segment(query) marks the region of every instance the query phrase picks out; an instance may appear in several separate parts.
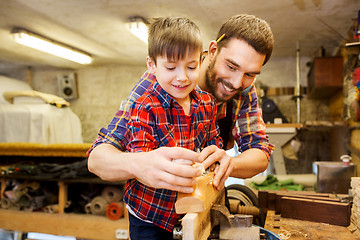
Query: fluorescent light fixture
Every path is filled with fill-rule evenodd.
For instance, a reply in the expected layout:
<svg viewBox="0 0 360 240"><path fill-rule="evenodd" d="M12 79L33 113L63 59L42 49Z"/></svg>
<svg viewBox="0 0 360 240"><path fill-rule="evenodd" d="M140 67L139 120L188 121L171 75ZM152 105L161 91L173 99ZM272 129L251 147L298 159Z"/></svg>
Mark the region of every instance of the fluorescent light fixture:
<svg viewBox="0 0 360 240"><path fill-rule="evenodd" d="M145 19L141 17L129 17L127 22L125 24L128 30L137 37L141 40L147 44L148 42L148 30L147 23Z"/></svg>
<svg viewBox="0 0 360 240"><path fill-rule="evenodd" d="M82 64L89 64L93 61L91 55L79 50L64 44L56 41L31 32L27 30L19 28L15 28L11 33L15 41L21 44L32 48L64 58L68 60Z"/></svg>

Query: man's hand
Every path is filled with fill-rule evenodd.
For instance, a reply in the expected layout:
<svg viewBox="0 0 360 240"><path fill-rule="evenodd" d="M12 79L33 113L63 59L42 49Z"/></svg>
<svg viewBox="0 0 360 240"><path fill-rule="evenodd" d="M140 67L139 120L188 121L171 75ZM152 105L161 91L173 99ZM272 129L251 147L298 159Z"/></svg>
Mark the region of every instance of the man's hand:
<svg viewBox="0 0 360 240"><path fill-rule="evenodd" d="M199 162L199 154L193 151L179 147L162 147L149 152L137 153L134 154L138 154L135 161L129 161L133 175L137 178L137 180L148 186L155 188L160 188L187 193L191 193L195 184L195 177L201 176L201 169L192 167L193 162Z"/></svg>
<svg viewBox="0 0 360 240"><path fill-rule="evenodd" d="M228 178L232 171L234 167L230 156L228 156L224 150L220 149L216 146L215 145L211 145L202 150L199 157L200 162L203 164L205 169L209 167L211 168L209 169L214 169L215 175L213 183L214 187L215 187L219 190L223 189L224 188L225 180Z"/></svg>

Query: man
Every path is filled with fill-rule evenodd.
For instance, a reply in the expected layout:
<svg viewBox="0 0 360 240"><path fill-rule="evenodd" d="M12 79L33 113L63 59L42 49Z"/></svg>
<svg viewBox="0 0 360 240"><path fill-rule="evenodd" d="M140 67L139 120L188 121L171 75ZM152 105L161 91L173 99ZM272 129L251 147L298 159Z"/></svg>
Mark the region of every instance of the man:
<svg viewBox="0 0 360 240"><path fill-rule="evenodd" d="M198 86L203 90L210 92L216 99L218 106L217 118L224 144L228 148L232 146L235 140L239 148L240 155L233 157L228 156L225 151L212 146L207 147L199 154L193 151L178 147L162 147L149 152L129 153L120 151L126 144L120 130L127 123L126 105L131 104L131 97L141 95L152 83L143 79L135 86L125 107L125 111L120 110L107 129L102 129L97 140L90 151L88 162L89 170L105 180L111 181L124 180L135 178L143 184L156 188L161 188L188 193L193 191L194 178L201 174L198 169L171 160L181 159L202 162L205 168L215 165L215 177L213 183L219 190L223 188L226 179L230 176L240 178L246 178L251 177L266 170L273 146L269 143L265 131L265 125L262 119L254 83L256 75L260 74L261 68L269 59L272 52L274 40L270 27L265 21L251 15L241 14L232 17L223 24L218 34L218 40L210 43L207 55L202 62Z"/></svg>

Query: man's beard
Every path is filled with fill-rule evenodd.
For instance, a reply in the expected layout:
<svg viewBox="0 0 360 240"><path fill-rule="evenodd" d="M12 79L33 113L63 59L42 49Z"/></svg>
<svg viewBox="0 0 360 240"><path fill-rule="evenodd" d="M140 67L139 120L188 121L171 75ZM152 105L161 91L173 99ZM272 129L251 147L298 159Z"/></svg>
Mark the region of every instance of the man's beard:
<svg viewBox="0 0 360 240"><path fill-rule="evenodd" d="M215 85L216 81L213 73L214 71L214 66L216 59L212 60L214 61L211 61L206 70L205 77L206 90L210 93L217 99L217 96L215 94Z"/></svg>
<svg viewBox="0 0 360 240"><path fill-rule="evenodd" d="M205 77L206 91L207 91L213 95L218 102L224 102L228 101L234 97L235 94L239 92L239 89L241 92L241 88L235 90L234 94L230 95L224 94L216 94L217 86L218 82L228 87L229 88L233 88L232 86L221 78L216 78L216 74L214 66L216 62L216 58L215 58L209 64L205 73Z"/></svg>

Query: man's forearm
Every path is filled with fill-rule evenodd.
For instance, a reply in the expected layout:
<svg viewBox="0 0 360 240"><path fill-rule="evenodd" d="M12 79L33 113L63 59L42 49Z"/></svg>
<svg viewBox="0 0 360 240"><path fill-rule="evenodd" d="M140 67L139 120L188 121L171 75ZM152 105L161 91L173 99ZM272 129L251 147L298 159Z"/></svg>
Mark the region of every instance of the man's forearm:
<svg viewBox="0 0 360 240"><path fill-rule="evenodd" d="M245 151L239 155L233 158L234 163L234 167L233 170L230 175L232 177L241 178L245 179L246 178L250 178L266 170L268 166L268 160L266 155L263 151L259 149L253 148L254 149L249 149Z"/></svg>
<svg viewBox="0 0 360 240"><path fill-rule="evenodd" d="M89 171L99 176L101 179L109 181L120 181L135 178L140 182L147 186L155 188L160 188L189 193L193 192L193 186L195 182L194 178L201 175L201 170L188 164L181 164L171 160L180 159L185 159L191 162L198 162L198 153L184 148L176 147L169 148L165 147L159 148L149 152L138 152L134 153L122 152L112 145L103 143L94 148L90 154L88 161L88 165Z"/></svg>
<svg viewBox="0 0 360 240"><path fill-rule="evenodd" d="M89 171L100 177L102 179L108 181L117 181L126 180L134 178L129 165L129 159L136 157L140 153L134 153L122 152L112 145L104 143L99 145L93 149L89 156L88 161L88 167Z"/></svg>

